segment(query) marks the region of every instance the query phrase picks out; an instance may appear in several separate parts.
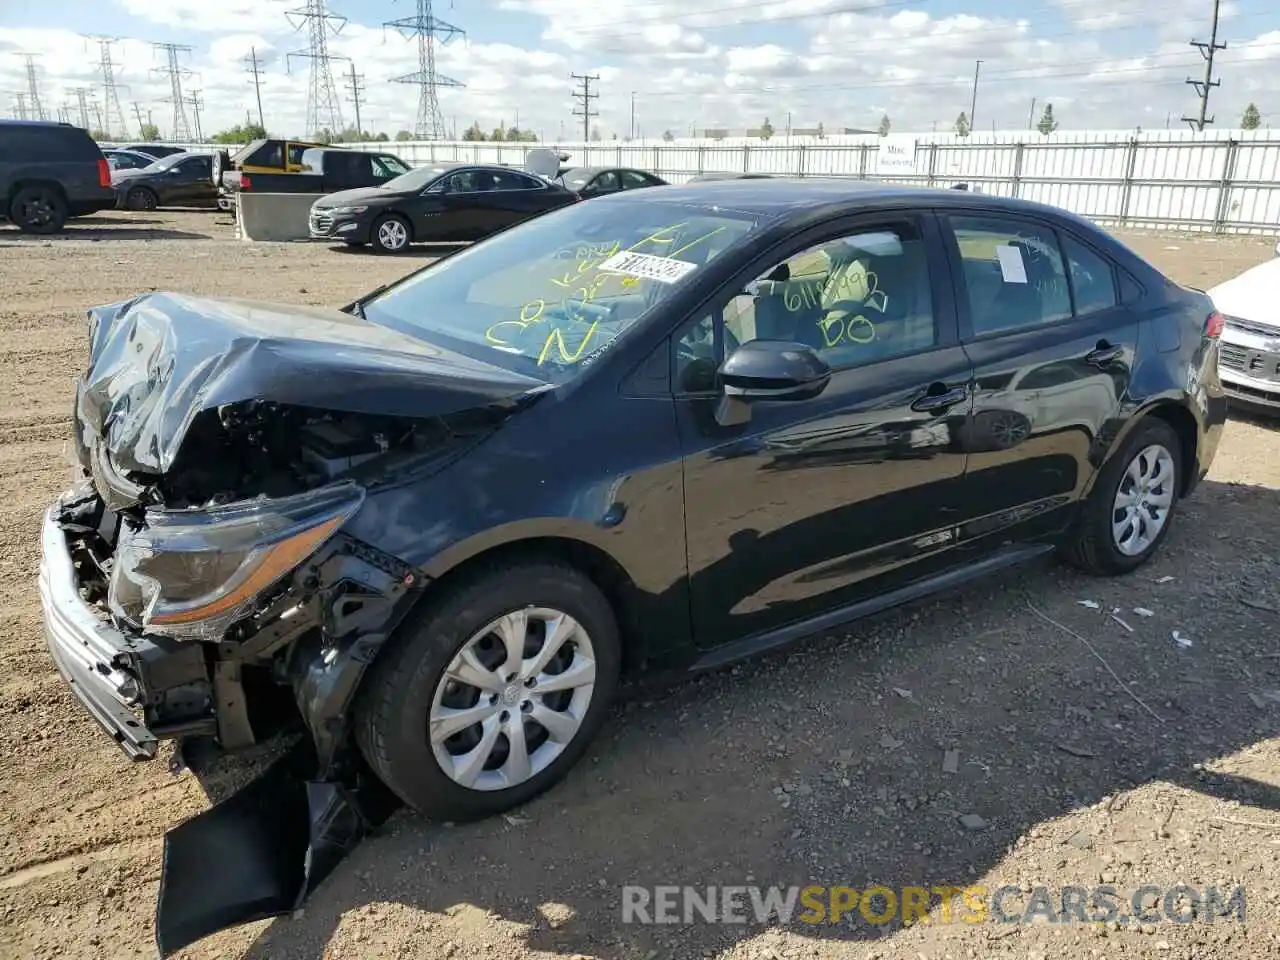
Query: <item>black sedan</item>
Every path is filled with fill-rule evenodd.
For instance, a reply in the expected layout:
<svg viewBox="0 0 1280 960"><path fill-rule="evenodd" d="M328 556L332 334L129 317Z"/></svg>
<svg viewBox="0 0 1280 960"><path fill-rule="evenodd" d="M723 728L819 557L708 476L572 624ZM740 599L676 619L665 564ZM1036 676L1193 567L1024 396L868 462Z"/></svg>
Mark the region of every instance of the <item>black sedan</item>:
<svg viewBox="0 0 1280 960"><path fill-rule="evenodd" d="M161 738L243 749L273 734L272 717L296 717L313 742L296 759L175 830L166 841L158 925L162 949L175 949L227 923L293 910L394 799L447 822L485 817L526 802L565 776L605 721L621 676L714 668L1056 551L1093 575L1125 575L1153 558L1215 456L1227 410L1216 368L1223 320L1206 294L1178 286L1092 223L1058 209L999 197L844 181L780 179L629 193L573 205L497 234L337 310L155 292L91 310L91 352L72 413L83 479L45 514L40 585L50 649L75 694L132 759L157 757Z"/></svg>
<svg viewBox="0 0 1280 960"><path fill-rule="evenodd" d="M212 155L206 151L174 154L157 160L150 165L139 169L120 169L112 171L112 183L116 191L118 208L131 210L152 210L166 206L193 207L217 207L218 192L212 183Z"/></svg>
<svg viewBox="0 0 1280 960"><path fill-rule="evenodd" d="M314 239L339 240L351 246L370 244L377 253L398 253L413 243L431 242L454 243L478 240L542 213L574 203L582 198L555 182L499 165L436 164L417 168L378 186L341 191L317 200L310 212L310 236Z"/></svg>
<svg viewBox="0 0 1280 960"><path fill-rule="evenodd" d="M186 148L169 144L156 144L137 144L125 146L122 149L144 154L158 159L186 152Z"/></svg>
<svg viewBox="0 0 1280 960"><path fill-rule="evenodd" d="M645 171L628 168L608 167L576 167L564 169L557 178L567 188L583 197L584 199L629 190L666 185L667 181Z"/></svg>

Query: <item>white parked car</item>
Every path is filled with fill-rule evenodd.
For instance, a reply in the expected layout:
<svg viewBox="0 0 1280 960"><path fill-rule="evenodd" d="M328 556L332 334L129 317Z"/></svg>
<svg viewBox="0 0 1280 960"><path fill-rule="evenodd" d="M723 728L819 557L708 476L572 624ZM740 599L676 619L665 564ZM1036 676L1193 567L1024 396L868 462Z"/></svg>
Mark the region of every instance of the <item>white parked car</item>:
<svg viewBox="0 0 1280 960"><path fill-rule="evenodd" d="M1275 257L1209 290L1209 296L1227 320L1220 344L1219 374L1225 392L1232 401L1280 413L1280 242L1277 242Z"/></svg>

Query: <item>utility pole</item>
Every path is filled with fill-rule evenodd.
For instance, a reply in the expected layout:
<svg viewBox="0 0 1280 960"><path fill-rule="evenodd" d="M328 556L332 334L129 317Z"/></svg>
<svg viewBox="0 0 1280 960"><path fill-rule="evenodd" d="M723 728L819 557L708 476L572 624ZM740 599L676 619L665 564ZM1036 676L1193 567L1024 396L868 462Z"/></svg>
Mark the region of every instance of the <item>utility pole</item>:
<svg viewBox="0 0 1280 960"><path fill-rule="evenodd" d="M631 95L630 104L631 108L630 113L630 139L634 140L636 136L635 107L635 102L636 92L632 90Z"/></svg>
<svg viewBox="0 0 1280 960"><path fill-rule="evenodd" d="M1202 81L1187 78L1186 83L1193 86L1200 98L1200 105L1198 118L1183 116L1183 121L1189 123L1193 131L1202 132L1206 124L1212 124L1215 118L1206 116L1210 89L1220 86L1220 81L1212 80L1214 56L1217 51L1226 49L1227 43L1217 41L1220 6L1220 0L1214 0L1212 15L1211 37L1208 43L1192 40L1189 44L1198 49L1205 61L1205 73Z"/></svg>
<svg viewBox="0 0 1280 960"><path fill-rule="evenodd" d="M353 62L351 62L349 76L347 81L351 94L351 99L354 105L356 130L359 137L363 137L363 131L360 108L361 101L360 97L364 89L361 83L363 76L358 76Z"/></svg>
<svg viewBox="0 0 1280 960"><path fill-rule="evenodd" d="M975 69L971 100L971 106L968 118L968 123L970 131L974 130L976 107L976 102L979 78L980 67L983 61L979 59L975 61Z"/></svg>
<svg viewBox="0 0 1280 960"><path fill-rule="evenodd" d="M1033 129L1036 101L1037 103L1037 98L1033 97L1031 101L1031 107L1028 115L1027 128L1029 130Z"/></svg>
<svg viewBox="0 0 1280 960"><path fill-rule="evenodd" d="M251 47L250 57L244 58L248 65L246 71L252 75L256 98L258 117L258 125L265 133L265 126L261 96L261 84L262 72L259 61L256 55L256 47Z"/></svg>
<svg viewBox="0 0 1280 960"><path fill-rule="evenodd" d="M598 116L598 112L593 112L591 105L592 100L598 100L599 96L598 91L592 92L591 86L592 82L598 82L600 78L598 75L583 75L571 74L571 79L581 83L582 87L581 91L576 91L572 94L573 98L581 103L581 112L576 107L573 111L573 116L582 116L583 126L583 143L590 141L590 119Z"/></svg>

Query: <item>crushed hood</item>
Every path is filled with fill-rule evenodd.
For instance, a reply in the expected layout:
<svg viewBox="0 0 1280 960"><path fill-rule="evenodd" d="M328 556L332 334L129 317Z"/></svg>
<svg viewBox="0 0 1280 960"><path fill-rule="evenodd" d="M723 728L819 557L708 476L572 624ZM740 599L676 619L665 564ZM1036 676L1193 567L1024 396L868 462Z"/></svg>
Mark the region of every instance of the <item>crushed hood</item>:
<svg viewBox="0 0 1280 960"><path fill-rule="evenodd" d="M1227 281L1210 289L1208 293L1216 308L1223 314L1258 323L1272 325L1280 332L1280 256L1262 263Z"/></svg>
<svg viewBox="0 0 1280 960"><path fill-rule="evenodd" d="M90 310L90 365L78 385L76 406L81 460L107 453L114 471L162 474L169 469L194 418L201 411L243 401L267 401L339 412L421 418L438 416L509 400L546 388L547 384L436 346L341 311L161 293Z"/></svg>

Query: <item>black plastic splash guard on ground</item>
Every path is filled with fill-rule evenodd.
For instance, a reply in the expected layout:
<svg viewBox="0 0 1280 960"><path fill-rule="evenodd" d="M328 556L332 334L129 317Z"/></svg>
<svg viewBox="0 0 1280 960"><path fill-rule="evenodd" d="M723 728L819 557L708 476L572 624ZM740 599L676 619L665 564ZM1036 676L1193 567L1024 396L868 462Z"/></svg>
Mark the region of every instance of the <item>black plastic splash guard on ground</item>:
<svg viewBox="0 0 1280 960"><path fill-rule="evenodd" d="M399 804L380 783L362 779L355 789L336 782L307 781L298 775L297 756L286 756L242 790L166 833L156 920L156 943L162 958L221 929L294 912L368 832L384 822Z"/></svg>

